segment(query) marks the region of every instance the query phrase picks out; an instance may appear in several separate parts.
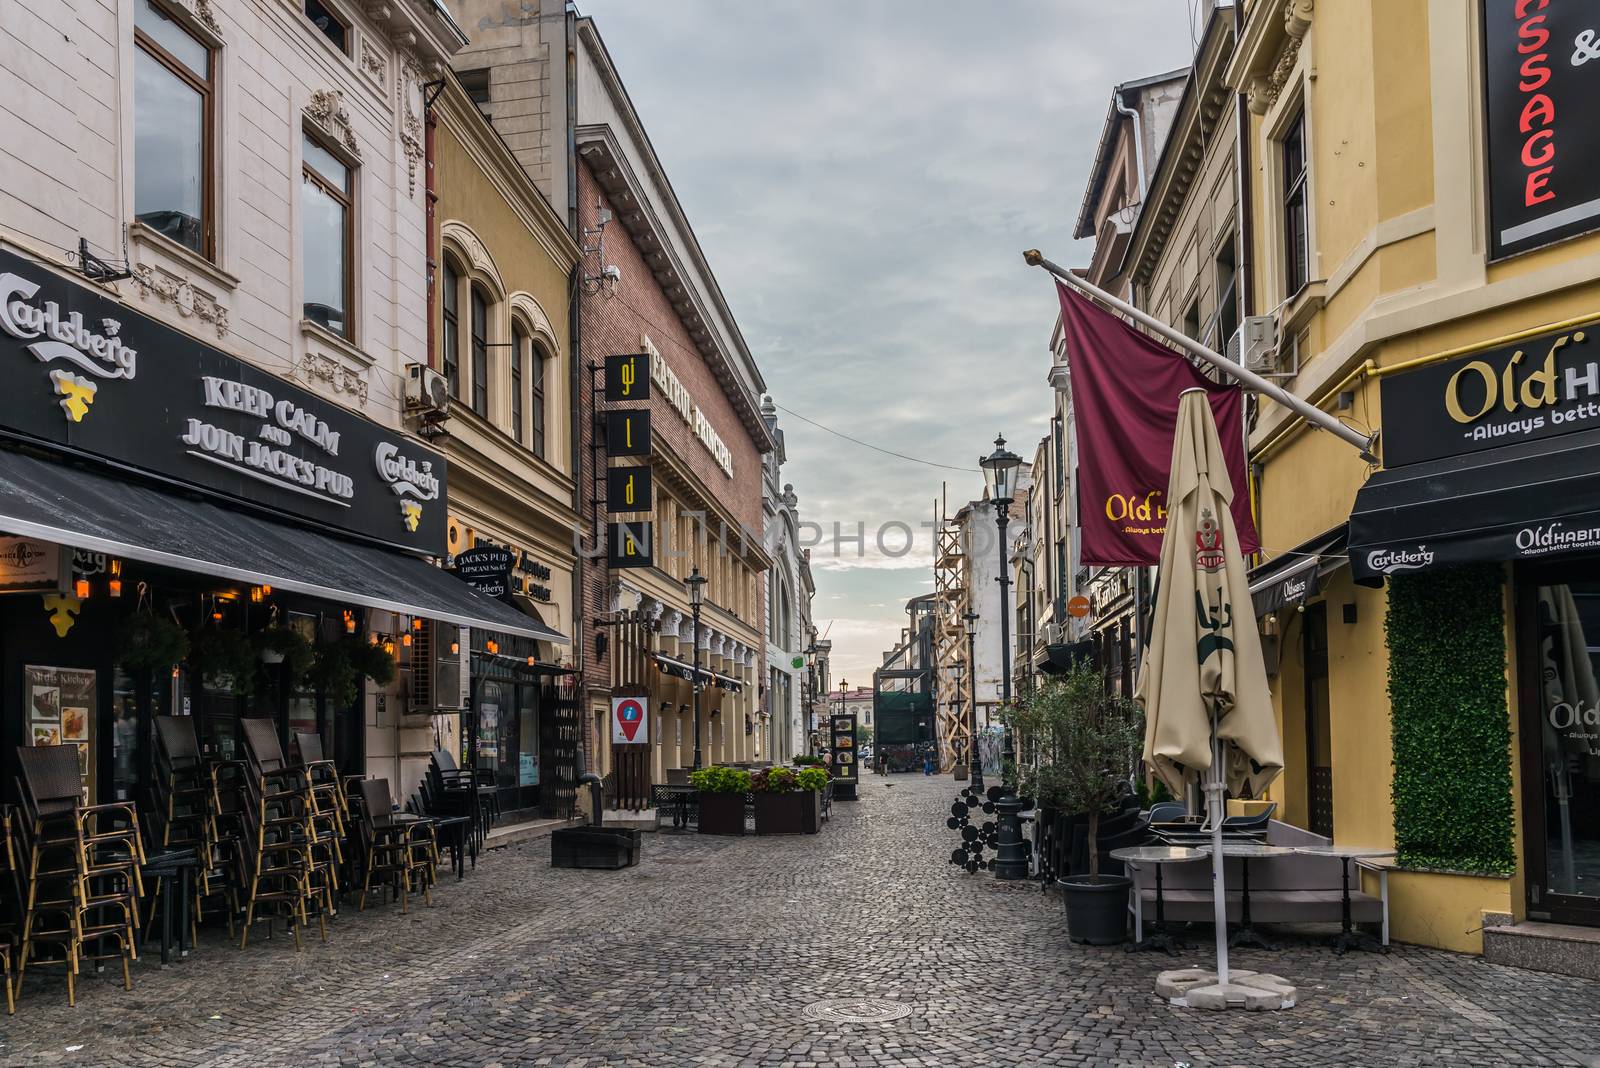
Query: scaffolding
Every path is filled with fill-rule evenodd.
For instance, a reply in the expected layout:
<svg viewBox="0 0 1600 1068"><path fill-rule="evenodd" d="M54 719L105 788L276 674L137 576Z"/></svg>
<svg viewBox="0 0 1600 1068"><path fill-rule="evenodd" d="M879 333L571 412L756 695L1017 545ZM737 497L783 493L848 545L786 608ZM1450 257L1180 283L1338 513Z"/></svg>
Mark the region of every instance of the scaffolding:
<svg viewBox="0 0 1600 1068"><path fill-rule="evenodd" d="M971 671L967 661L965 615L969 602L964 576L965 564L961 527L947 514L947 484L935 504L935 659L937 706L937 734L940 771L949 772L970 750L971 739L967 710L970 699Z"/></svg>

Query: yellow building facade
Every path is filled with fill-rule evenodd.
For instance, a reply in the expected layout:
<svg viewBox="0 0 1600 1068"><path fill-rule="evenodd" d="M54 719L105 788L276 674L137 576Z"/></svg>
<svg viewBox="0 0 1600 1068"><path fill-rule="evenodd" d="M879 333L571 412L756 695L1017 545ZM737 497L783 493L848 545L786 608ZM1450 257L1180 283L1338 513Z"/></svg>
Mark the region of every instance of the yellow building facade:
<svg viewBox="0 0 1600 1068"><path fill-rule="evenodd" d="M1556 621L1579 640L1600 571L1586 545L1560 541L1585 526L1576 511L1589 480L1576 472L1555 500L1528 484L1544 472L1580 471L1585 415L1498 438L1496 427L1583 408L1564 388L1586 389L1582 324L1600 318L1600 236L1586 214L1600 191L1579 166L1596 142L1575 106L1567 21L1536 0L1251 0L1225 81L1249 100L1244 172L1250 181L1251 306L1279 324L1274 372L1284 386L1375 438L1380 465L1369 465L1350 447L1263 398L1249 438L1265 566L1313 580L1299 596L1263 618L1286 754L1284 775L1270 788L1281 818L1355 846L1396 846L1397 808L1426 764L1408 749L1398 759L1390 676L1403 628L1390 615L1393 592L1454 562L1498 568L1498 605L1462 604L1463 617L1498 610L1505 647L1503 736L1488 734L1491 765L1503 741L1510 788L1494 790L1510 814L1510 869L1491 873L1407 864L1407 843L1389 883L1396 939L1481 953L1485 928L1532 919L1600 923L1600 874L1582 864L1600 849L1594 813L1599 749L1550 710L1548 643L1537 619L1558 590L1574 605ZM1591 629L1563 669L1586 695L1594 672L1583 646L1600 647L1600 629ZM1354 545L1347 567L1345 540L1392 532L1391 540ZM1524 388L1526 371L1549 368L1552 377ZM1441 613L1436 625L1445 637L1458 622ZM1557 546L1537 547L1555 523Z"/></svg>

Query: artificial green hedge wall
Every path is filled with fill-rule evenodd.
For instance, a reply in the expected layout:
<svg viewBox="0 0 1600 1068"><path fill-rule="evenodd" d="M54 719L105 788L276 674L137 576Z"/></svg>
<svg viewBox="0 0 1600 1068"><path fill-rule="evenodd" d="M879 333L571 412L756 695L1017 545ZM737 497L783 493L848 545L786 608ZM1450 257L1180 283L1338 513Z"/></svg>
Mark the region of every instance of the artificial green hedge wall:
<svg viewBox="0 0 1600 1068"><path fill-rule="evenodd" d="M1399 863L1404 866L1506 874L1514 870L1510 726L1505 677L1506 663L1500 568L1484 566L1391 577L1386 620L1394 770L1392 794Z"/></svg>

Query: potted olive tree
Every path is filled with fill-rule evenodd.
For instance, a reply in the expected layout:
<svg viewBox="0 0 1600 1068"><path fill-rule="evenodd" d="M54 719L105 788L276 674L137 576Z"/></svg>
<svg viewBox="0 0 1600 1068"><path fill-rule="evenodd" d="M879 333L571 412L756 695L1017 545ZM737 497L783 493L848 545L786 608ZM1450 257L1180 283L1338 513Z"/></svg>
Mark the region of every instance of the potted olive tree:
<svg viewBox="0 0 1600 1068"><path fill-rule="evenodd" d="M701 834L744 835L745 796L751 789L751 776L748 771L721 766L713 766L691 772L689 779L698 796L698 829Z"/></svg>
<svg viewBox="0 0 1600 1068"><path fill-rule="evenodd" d="M1101 814L1111 811L1129 788L1132 771L1142 749L1142 716L1133 702L1107 694L1099 672L1082 667L1047 684L1009 714L1014 731L1031 742L1037 761L1023 772L1023 792L1036 798L1042 807L1082 816L1086 823L1089 874L1058 878L1065 900L1069 938L1091 944L1114 944L1126 937L1128 877L1100 874L1098 833Z"/></svg>
<svg viewBox="0 0 1600 1068"><path fill-rule="evenodd" d="M776 766L754 775L751 780L755 807L755 827L757 835L818 833L821 825L821 795L827 784L829 774L820 767L809 766L797 770Z"/></svg>

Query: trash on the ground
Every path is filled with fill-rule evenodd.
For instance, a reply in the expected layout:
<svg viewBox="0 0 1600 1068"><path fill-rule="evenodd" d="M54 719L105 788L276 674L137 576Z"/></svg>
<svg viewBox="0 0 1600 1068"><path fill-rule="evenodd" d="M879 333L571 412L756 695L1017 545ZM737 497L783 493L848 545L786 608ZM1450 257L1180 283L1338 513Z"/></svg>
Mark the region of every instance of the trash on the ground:
<svg viewBox="0 0 1600 1068"><path fill-rule="evenodd" d="M81 1044L64 1047L66 1052L76 1052L84 1048L82 1044Z"/></svg>

